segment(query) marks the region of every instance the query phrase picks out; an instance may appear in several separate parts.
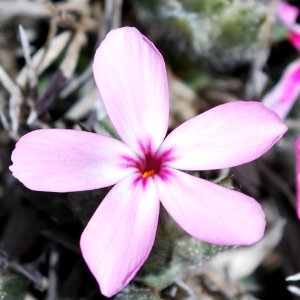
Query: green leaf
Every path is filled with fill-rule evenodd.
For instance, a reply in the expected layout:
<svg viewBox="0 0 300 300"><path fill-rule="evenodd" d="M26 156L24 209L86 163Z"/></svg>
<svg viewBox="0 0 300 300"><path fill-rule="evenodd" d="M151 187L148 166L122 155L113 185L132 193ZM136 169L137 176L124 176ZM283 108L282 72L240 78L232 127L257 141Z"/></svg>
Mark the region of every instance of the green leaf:
<svg viewBox="0 0 300 300"><path fill-rule="evenodd" d="M122 300L159 300L161 299L158 295L154 294L151 290L143 288L138 288L134 286L129 286L126 288L120 293L115 297L115 299Z"/></svg>
<svg viewBox="0 0 300 300"><path fill-rule="evenodd" d="M22 300L24 299L27 286L27 282L25 278L20 275L10 272L6 270L2 270L1 272L0 270L0 299L3 300Z"/></svg>

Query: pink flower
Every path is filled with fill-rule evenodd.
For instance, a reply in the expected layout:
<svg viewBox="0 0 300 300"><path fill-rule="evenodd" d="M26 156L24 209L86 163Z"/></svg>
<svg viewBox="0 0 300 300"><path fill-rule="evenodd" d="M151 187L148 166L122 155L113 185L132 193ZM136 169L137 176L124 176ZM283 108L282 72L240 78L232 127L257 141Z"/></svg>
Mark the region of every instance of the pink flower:
<svg viewBox="0 0 300 300"><path fill-rule="evenodd" d="M287 129L276 114L259 103L237 101L216 107L182 124L166 137L169 109L167 78L163 58L154 45L135 28L121 28L110 32L97 50L94 62L94 75L110 118L122 141L92 133L63 129L37 130L23 136L17 144L12 156L13 164L10 168L14 176L31 189L39 191L64 192L97 189L115 184L94 214L82 234L80 243L83 256L99 284L103 295L112 296L128 284L146 260L153 245L158 221L160 202L180 226L190 235L210 243L232 245L247 245L255 243L263 236L265 225L264 215L260 205L253 199L241 193L228 189L178 170L206 170L236 166L258 158L280 139Z"/></svg>
<svg viewBox="0 0 300 300"><path fill-rule="evenodd" d="M273 89L264 97L262 101L266 106L274 111L284 120L293 106L295 102L299 97L300 89L300 59L298 59L287 66L281 79ZM277 7L277 15L280 21L285 25L289 32L289 40L294 47L298 50L300 50L300 25L296 23L300 12L299 8L289 4L283 1L279 1ZM300 146L300 137L297 137L295 144L296 170L296 195L297 199L296 204L298 217L300 220Z"/></svg>
<svg viewBox="0 0 300 300"><path fill-rule="evenodd" d="M298 50L300 50L300 26L297 22L297 18L299 15L300 11L298 7L291 5L286 2L283 1L279 1L277 5L277 15L279 20L285 25L289 32L289 40L294 47Z"/></svg>
<svg viewBox="0 0 300 300"><path fill-rule="evenodd" d="M269 108L277 113L281 118L281 119L285 119L288 114L299 96L300 90L300 59L297 60L288 65L284 71L281 79L269 93L262 99L262 103L263 103ZM289 39L292 44L300 51L300 25L296 23L298 17L300 12L299 8L298 8L283 1L279 1L277 5L277 14L278 18L286 27L289 31Z"/></svg>
<svg viewBox="0 0 300 300"><path fill-rule="evenodd" d="M300 91L300 59L297 60L288 65L284 71L281 79L280 80L271 91L267 93L262 100L262 103L270 109L276 112L281 118L281 119L285 119L297 99L298 99Z"/></svg>
<svg viewBox="0 0 300 300"><path fill-rule="evenodd" d="M300 12L298 8L284 1L279 1L277 4L277 15L279 20L287 27L293 26L296 23L297 19L298 16Z"/></svg>

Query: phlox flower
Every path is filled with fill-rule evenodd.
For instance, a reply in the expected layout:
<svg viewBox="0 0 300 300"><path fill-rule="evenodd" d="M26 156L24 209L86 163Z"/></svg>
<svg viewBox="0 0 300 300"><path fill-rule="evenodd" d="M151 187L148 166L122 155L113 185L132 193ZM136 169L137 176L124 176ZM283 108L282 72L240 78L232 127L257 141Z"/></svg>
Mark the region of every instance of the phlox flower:
<svg viewBox="0 0 300 300"><path fill-rule="evenodd" d="M300 59L297 59L286 67L280 80L275 86L262 100L262 101L266 106L274 111L284 120L290 111L299 96L300 90ZM276 10L278 19L285 25L289 32L289 40L292 45L294 45L297 50L300 50L300 26L297 22L297 19L300 13L300 9L284 1L279 1L277 4L277 10Z"/></svg>
<svg viewBox="0 0 300 300"><path fill-rule="evenodd" d="M262 102L264 105L278 114L282 120L284 120L299 97L300 91L300 59L297 60L288 65L284 71L282 76L279 82L266 94L262 100ZM295 142L296 172L296 209L298 218L300 219L300 137L298 137Z"/></svg>
<svg viewBox="0 0 300 300"><path fill-rule="evenodd" d="M288 65L283 74L279 82L266 94L262 100L265 106L277 113L283 121L285 119L298 98L300 93L300 59L297 60ZM295 142L296 174L296 209L298 218L300 219L300 137L297 137Z"/></svg>
<svg viewBox="0 0 300 300"><path fill-rule="evenodd" d="M299 15L300 11L298 7L292 5L284 1L279 1L277 5L277 16L279 20L283 23L288 30L289 34L288 38L291 44L298 50L300 50L300 24L297 23L297 19Z"/></svg>
<svg viewBox="0 0 300 300"><path fill-rule="evenodd" d="M266 106L274 111L284 120L299 97L300 91L300 60L299 58L287 66L279 82L274 87L262 100L262 101ZM289 32L289 42L298 50L300 50L300 25L296 23L300 12L298 7L289 4L283 1L279 1L277 5L277 15L280 21L285 25ZM296 172L296 209L298 218L300 219L300 137L298 137L295 142Z"/></svg>
<svg viewBox="0 0 300 300"><path fill-rule="evenodd" d="M282 120L284 120L299 97L300 89L300 59L297 60L288 65L284 71L281 79L267 95L262 100L263 103L278 114ZM289 32L289 42L298 50L300 50L300 25L296 23L300 12L299 8L283 1L279 1L277 5L277 14L278 18L285 26ZM295 142L296 172L296 209L298 218L300 219L300 146L300 137L298 137Z"/></svg>
<svg viewBox="0 0 300 300"><path fill-rule="evenodd" d="M280 118L284 120L290 111L293 106L295 102L299 97L300 91L300 59L297 59L286 67L280 80L262 99L262 103L270 109L276 112L280 117Z"/></svg>
<svg viewBox="0 0 300 300"><path fill-rule="evenodd" d="M210 243L229 245L250 245L261 239L265 228L265 218L261 207L253 198L180 171L205 170L231 167L252 161L262 155L280 139L287 129L278 116L261 103L238 101L218 106L189 120L178 127L167 136L169 109L169 100L166 70L163 58L154 45L136 29L126 27L111 31L96 51L93 67L95 80L101 94L108 114L122 141L89 132L61 129L44 129L31 132L20 138L12 155L13 164L10 168L14 176L30 189L38 191L63 192L90 190L114 185L97 209L82 233L80 244L84 259L98 282L102 293L109 297L117 293L132 279L148 257L154 242L159 215L160 203L183 229L194 237Z"/></svg>

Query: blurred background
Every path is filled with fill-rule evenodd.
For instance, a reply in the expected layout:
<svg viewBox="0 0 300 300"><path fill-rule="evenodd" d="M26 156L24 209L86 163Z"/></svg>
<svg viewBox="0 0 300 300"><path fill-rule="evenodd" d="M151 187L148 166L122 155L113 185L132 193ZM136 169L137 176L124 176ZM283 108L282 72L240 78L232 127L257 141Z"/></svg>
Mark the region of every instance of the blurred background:
<svg viewBox="0 0 300 300"><path fill-rule="evenodd" d="M108 119L93 78L91 66L95 50L108 31L121 26L135 26L153 41L163 55L167 65L171 104L170 131L186 120L214 106L239 99L260 101L267 92L279 81L286 66L298 58L298 51L289 43L287 30L277 17L277 0L105 0L101 1L83 0L56 1L44 0L0 0L0 300L106 299L100 293L96 282L86 266L80 253L79 240L83 228L109 189L63 194L34 192L27 189L13 177L8 169L11 153L17 140L25 133L40 128L69 128L111 135L116 135ZM300 272L300 226L296 214L294 139L300 132L300 105L296 102L286 121L290 130L273 149L257 161L227 170L202 172L197 175L252 196L262 204L267 217L267 230L264 238L253 247L222 247L203 243L184 234L163 211L154 248L147 262L131 284L114 298L119 299L233 299L297 299L297 295L287 290L289 285L297 286L298 282L287 282L285 277ZM299 1L289 1L294 5L299 5Z"/></svg>

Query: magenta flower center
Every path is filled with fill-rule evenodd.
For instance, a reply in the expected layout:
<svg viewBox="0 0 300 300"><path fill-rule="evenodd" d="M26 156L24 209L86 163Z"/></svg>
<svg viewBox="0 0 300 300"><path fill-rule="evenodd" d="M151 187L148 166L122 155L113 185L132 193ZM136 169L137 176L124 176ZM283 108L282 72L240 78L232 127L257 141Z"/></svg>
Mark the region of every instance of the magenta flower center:
<svg viewBox="0 0 300 300"><path fill-rule="evenodd" d="M157 175L164 179L166 178L169 172L167 170L167 163L172 160L171 156L171 152L170 150L160 154L149 151L145 151L144 154L136 159L133 159L129 157L123 157L126 161L126 167L134 167L138 171L139 175L138 180L142 179L146 179L152 176Z"/></svg>
<svg viewBox="0 0 300 300"><path fill-rule="evenodd" d="M155 154L149 153L145 153L144 157L136 161L136 167L140 172L143 178L145 179L156 174L160 174L162 168L163 162L163 156L153 155Z"/></svg>

